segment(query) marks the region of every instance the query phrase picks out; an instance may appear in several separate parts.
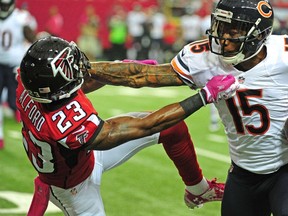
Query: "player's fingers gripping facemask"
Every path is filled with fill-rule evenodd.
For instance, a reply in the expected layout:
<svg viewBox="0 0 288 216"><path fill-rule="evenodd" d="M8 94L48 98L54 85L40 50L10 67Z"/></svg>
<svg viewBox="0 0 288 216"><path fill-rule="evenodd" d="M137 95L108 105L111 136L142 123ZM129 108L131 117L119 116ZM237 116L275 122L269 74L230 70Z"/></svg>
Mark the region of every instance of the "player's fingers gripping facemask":
<svg viewBox="0 0 288 216"><path fill-rule="evenodd" d="M42 103L49 103L60 100L64 98L68 98L82 86L84 80L83 77L87 72L90 67L90 64L88 59L83 52L81 52L74 42L69 42L57 37L46 37L35 42L28 50L22 60L20 67L20 75L24 86L33 100Z"/></svg>
<svg viewBox="0 0 288 216"><path fill-rule="evenodd" d="M5 19L12 13L15 7L15 0L0 0L0 19L4 20Z"/></svg>
<svg viewBox="0 0 288 216"><path fill-rule="evenodd" d="M272 32L272 28L274 15L273 10L269 2L265 0L249 0L245 1L225 0L220 0L211 18L211 28L207 31L209 38L211 52L221 56L222 60L226 63L236 65L251 58L259 53L267 38ZM233 44L234 49L231 49L229 45Z"/></svg>

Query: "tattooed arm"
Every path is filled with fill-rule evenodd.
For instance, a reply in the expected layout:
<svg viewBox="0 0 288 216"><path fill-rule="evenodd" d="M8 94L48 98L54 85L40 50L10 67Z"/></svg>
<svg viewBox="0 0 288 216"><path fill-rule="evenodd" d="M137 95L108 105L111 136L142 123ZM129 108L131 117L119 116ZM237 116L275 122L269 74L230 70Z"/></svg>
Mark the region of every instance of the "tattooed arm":
<svg viewBox="0 0 288 216"><path fill-rule="evenodd" d="M239 84L233 75L220 75L214 77L208 81L204 88L194 95L180 102L171 104L164 107L144 116L130 116L124 115L108 119L109 120L104 121L102 127L92 144L86 147L86 149L90 149L103 150L110 149L123 143L131 140L150 135L168 128L183 120L205 105L219 100L229 98L235 95L237 89L239 88Z"/></svg>
<svg viewBox="0 0 288 216"><path fill-rule="evenodd" d="M135 63L111 62L91 62L91 68L89 71L91 75L90 79L88 83L90 82L89 87L87 87L87 91L92 91L96 89L91 86L97 82L95 81L102 83L102 85L106 84L126 86L135 88L148 87L180 86L184 84L175 72L170 64L150 65L141 64Z"/></svg>

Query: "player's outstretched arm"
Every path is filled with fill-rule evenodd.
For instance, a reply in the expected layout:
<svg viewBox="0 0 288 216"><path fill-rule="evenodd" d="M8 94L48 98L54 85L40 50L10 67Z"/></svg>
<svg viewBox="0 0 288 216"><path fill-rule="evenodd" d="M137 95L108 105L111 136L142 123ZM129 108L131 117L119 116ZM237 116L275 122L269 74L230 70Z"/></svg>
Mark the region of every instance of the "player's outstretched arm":
<svg viewBox="0 0 288 216"><path fill-rule="evenodd" d="M173 125L186 118L208 103L214 102L224 98L225 99L230 97L235 93L239 86L237 80L232 75L224 76L219 76L213 77L199 93L180 102L168 105L142 118L127 116L116 117L107 120L100 131L92 145L88 146L88 149L92 149L103 150L112 148L130 140L154 134L172 126Z"/></svg>
<svg viewBox="0 0 288 216"><path fill-rule="evenodd" d="M85 76L85 81L82 86L83 93L88 93L96 90L102 87L106 84L126 86L135 88L146 87L177 86L185 84L179 79L177 74L173 71L172 67L168 64L157 65L157 61L152 59L140 60L134 60L124 59L126 60L110 62L108 61L102 62L92 62L89 71L89 76ZM148 67L153 65L155 67Z"/></svg>
<svg viewBox="0 0 288 216"><path fill-rule="evenodd" d="M91 79L95 79L99 82L106 84L115 85L127 86L135 88L148 87L174 86L185 85L175 72L170 64L151 65L138 63L139 62L109 62L91 62L91 68L89 72L91 75Z"/></svg>
<svg viewBox="0 0 288 216"><path fill-rule="evenodd" d="M91 76L87 75L84 77L84 81L81 87L81 88L85 94L92 92L101 88L106 85L104 84L106 83L102 83L95 79L91 78Z"/></svg>

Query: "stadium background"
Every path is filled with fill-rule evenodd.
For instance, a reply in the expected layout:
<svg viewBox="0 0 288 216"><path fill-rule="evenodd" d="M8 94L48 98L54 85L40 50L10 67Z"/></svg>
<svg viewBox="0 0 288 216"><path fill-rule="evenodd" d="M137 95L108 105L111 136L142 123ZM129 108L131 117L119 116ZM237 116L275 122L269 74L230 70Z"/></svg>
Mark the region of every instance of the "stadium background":
<svg viewBox="0 0 288 216"><path fill-rule="evenodd" d="M144 9L153 6L161 7L165 15L173 18L176 20L183 14L187 6L194 2L201 2L203 11L201 16L205 16L205 13L210 13L209 8L211 4L216 2L219 0L165 0L140 0L138 1L132 0L60 0L16 0L16 6L20 7L26 4L30 13L36 18L38 25L38 32L44 31L45 25L49 17L49 9L52 5L56 5L64 19L64 24L63 31L61 36L70 41L71 40L76 41L80 32L79 23L79 17L84 13L86 6L91 5L94 7L96 13L99 17L100 21L99 30L99 37L102 43L103 48L109 47L108 34L108 26L107 24L112 14L113 8L117 5L121 5L126 11L130 11L136 3L142 5ZM276 17L282 22L287 22L287 18L288 0L271 0L271 2L274 7Z"/></svg>
<svg viewBox="0 0 288 216"><path fill-rule="evenodd" d="M63 35L60 36L63 37L67 40L72 41L70 40L76 41L77 37L79 34L79 18L84 12L86 6L91 5L95 8L95 13L99 16L100 20L100 29L99 35L104 47L108 47L108 33L107 22L110 17L112 12L112 8L116 5L122 5L127 11L131 10L135 2L134 0L75 0L17 0L17 7L21 7L22 3L26 3L31 14L36 18L38 25L38 32L44 31L45 23L47 22L49 15L49 8L53 5L57 5L62 16L63 16L64 20ZM138 2L144 7L154 6L158 6L157 0L143 0Z"/></svg>

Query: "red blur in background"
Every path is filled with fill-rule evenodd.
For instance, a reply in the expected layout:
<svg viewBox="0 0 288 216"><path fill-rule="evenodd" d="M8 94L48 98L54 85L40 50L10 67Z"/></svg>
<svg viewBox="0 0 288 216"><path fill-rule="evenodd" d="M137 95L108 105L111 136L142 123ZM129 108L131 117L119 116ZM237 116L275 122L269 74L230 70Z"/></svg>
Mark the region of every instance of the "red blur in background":
<svg viewBox="0 0 288 216"><path fill-rule="evenodd" d="M27 10L36 18L38 25L37 32L45 31L45 26L49 18L49 9L53 6L57 6L60 13L63 17L64 25L60 36L69 41L76 41L78 36L80 32L80 24L81 18L85 12L85 8L89 5L93 6L97 15L98 15L100 21L99 32L99 38L102 43L103 48L109 47L108 36L108 30L107 23L115 6L120 5L127 11L131 10L134 5L136 1L134 0L16 0L16 5L19 9L23 6L27 7ZM136 2L144 7L156 6L158 5L157 0L141 0Z"/></svg>

